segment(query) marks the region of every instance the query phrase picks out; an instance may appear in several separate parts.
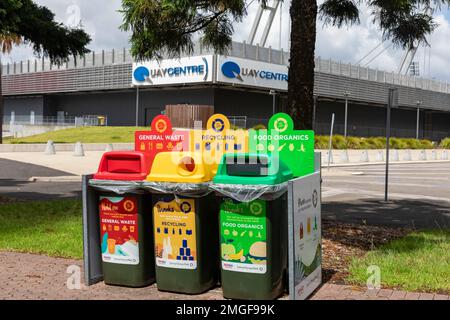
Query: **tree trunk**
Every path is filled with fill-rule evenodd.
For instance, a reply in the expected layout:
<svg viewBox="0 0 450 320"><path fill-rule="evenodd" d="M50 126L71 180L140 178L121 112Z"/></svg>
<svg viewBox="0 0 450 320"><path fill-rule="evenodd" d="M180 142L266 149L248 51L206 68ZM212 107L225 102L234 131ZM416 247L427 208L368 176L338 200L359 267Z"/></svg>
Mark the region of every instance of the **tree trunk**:
<svg viewBox="0 0 450 320"><path fill-rule="evenodd" d="M309 130L313 128L313 109L314 101L313 97L314 83L314 74L315 54L316 36L317 4L317 0L292 0L290 11L291 21L291 37L290 60L288 91L288 104L289 112L294 121L295 128L302 130Z"/></svg>
<svg viewBox="0 0 450 320"><path fill-rule="evenodd" d="M2 86L2 63L0 58L0 144L4 143L3 142L3 117L4 111L3 112L4 105L3 105Z"/></svg>

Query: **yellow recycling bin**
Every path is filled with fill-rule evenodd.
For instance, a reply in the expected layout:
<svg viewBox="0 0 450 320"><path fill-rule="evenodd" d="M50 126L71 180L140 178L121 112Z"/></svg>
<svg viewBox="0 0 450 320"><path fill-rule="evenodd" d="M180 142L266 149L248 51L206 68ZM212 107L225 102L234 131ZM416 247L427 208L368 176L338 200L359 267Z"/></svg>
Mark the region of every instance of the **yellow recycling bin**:
<svg viewBox="0 0 450 320"><path fill-rule="evenodd" d="M201 183L211 181L213 177L212 174L212 167L208 160L203 157L202 153L192 152L163 152L156 155L150 173L147 178L147 181L160 182L173 182L196 183Z"/></svg>
<svg viewBox="0 0 450 320"><path fill-rule="evenodd" d="M217 285L219 272L218 201L214 194L209 191L208 184L213 178L211 167L203 157L202 153L188 152L162 152L156 156L146 183L152 191L153 195L152 199L154 223L154 233L156 272L157 285L159 290L191 294L198 294L206 291Z"/></svg>

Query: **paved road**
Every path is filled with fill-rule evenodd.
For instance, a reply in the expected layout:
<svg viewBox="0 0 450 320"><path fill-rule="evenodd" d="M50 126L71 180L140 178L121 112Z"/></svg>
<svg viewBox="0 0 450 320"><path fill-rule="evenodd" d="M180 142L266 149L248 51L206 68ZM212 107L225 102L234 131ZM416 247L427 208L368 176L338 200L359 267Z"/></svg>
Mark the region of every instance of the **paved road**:
<svg viewBox="0 0 450 320"><path fill-rule="evenodd" d="M73 174L41 166L3 159L0 159L0 195L5 196L28 200L40 200L77 197L81 194L81 183L75 182L31 182L27 180L32 177L47 177L70 176Z"/></svg>
<svg viewBox="0 0 450 320"><path fill-rule="evenodd" d="M427 228L450 227L450 163L432 163L428 164L393 164L391 168L390 189L391 201L387 203L383 202L384 194L384 166L379 165L347 167L336 169L331 169L330 175L324 171L323 198L323 214L325 218L352 223L362 223L403 227ZM33 200L52 199L72 197L79 197L81 192L81 184L77 182L29 182L28 179L33 176L50 177L72 175L69 173L41 166L3 159L0 159L0 195Z"/></svg>
<svg viewBox="0 0 450 320"><path fill-rule="evenodd" d="M386 204L384 200L384 188L385 170L384 166L377 165L339 168L339 174L324 175L323 194L324 200L323 213L324 217L346 222L375 224L382 225L422 228L434 228L443 227L450 228L450 163L413 164L393 164L390 168L390 201Z"/></svg>

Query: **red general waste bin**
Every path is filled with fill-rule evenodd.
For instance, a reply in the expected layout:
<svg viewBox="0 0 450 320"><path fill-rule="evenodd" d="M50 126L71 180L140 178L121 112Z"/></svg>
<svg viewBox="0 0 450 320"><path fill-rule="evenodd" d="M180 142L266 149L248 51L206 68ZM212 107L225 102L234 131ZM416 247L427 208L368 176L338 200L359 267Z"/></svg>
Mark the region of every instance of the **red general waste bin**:
<svg viewBox="0 0 450 320"><path fill-rule="evenodd" d="M150 171L150 160L144 153L133 151L118 151L116 152L106 152L101 159L98 172L94 176L92 183L93 187L102 185L101 180L109 180L107 189L103 186L99 192L99 210L101 245L104 280L106 284L133 287L142 287L155 282L155 273L153 245L152 201L151 195L140 190L128 191L122 194L114 190L114 180L123 187L123 181L128 182L144 180Z"/></svg>

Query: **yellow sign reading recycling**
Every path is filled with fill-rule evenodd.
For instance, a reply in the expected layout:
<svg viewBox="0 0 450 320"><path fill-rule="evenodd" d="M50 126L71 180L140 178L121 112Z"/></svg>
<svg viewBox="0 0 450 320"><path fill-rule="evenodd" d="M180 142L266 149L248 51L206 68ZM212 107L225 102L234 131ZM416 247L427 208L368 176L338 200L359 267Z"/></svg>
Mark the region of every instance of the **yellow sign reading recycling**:
<svg viewBox="0 0 450 320"><path fill-rule="evenodd" d="M215 114L208 119L206 130L192 130L190 138L191 143L190 150L197 152L202 152L204 156L204 161L208 161L212 168L214 175L222 158L225 153L244 153L248 152L248 131L243 129L231 129L230 123L227 117L221 114Z"/></svg>

